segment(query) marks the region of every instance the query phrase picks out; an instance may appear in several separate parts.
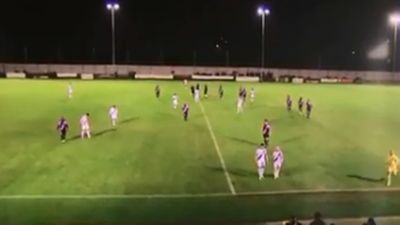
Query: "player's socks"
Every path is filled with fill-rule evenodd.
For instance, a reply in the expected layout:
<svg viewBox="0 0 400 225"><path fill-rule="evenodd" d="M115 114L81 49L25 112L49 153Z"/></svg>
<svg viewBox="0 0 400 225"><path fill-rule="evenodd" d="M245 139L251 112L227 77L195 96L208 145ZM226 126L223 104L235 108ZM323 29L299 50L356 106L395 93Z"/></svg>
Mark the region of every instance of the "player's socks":
<svg viewBox="0 0 400 225"><path fill-rule="evenodd" d="M387 186L391 186L391 176L389 173L387 180Z"/></svg>
<svg viewBox="0 0 400 225"><path fill-rule="evenodd" d="M258 169L259 178L260 180L264 178L264 169L260 168L261 169Z"/></svg>

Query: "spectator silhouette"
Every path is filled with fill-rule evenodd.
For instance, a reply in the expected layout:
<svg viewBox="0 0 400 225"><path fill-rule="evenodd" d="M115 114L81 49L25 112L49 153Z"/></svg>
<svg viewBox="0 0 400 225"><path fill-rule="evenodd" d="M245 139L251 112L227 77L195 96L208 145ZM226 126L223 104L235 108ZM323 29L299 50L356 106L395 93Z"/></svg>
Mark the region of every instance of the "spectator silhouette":
<svg viewBox="0 0 400 225"><path fill-rule="evenodd" d="M367 222L362 225L376 225L376 224L373 218L369 218Z"/></svg>
<svg viewBox="0 0 400 225"><path fill-rule="evenodd" d="M289 220L286 224L285 222L285 225L302 225L295 216L292 216L290 220L290 222Z"/></svg>
<svg viewBox="0 0 400 225"><path fill-rule="evenodd" d="M318 212L317 211L314 215L314 219L313 220L310 224L311 225L326 225L326 224L321 218L321 214Z"/></svg>

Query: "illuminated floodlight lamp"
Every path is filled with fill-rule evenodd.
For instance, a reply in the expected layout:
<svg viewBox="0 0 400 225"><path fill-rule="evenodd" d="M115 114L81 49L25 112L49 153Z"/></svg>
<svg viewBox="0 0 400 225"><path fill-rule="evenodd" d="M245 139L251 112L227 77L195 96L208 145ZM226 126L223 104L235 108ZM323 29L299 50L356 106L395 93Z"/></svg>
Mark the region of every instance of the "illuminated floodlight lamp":
<svg viewBox="0 0 400 225"><path fill-rule="evenodd" d="M400 13L394 13L396 14L392 14L389 19L390 23L395 26L399 25L400 23Z"/></svg>

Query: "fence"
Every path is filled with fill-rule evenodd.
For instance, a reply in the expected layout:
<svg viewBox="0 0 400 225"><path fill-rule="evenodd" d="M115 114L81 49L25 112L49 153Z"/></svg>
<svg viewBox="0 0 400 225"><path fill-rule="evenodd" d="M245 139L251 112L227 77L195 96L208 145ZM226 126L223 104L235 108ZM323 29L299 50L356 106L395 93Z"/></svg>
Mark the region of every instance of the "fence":
<svg viewBox="0 0 400 225"><path fill-rule="evenodd" d="M320 79L329 77L354 79L358 78L364 81L373 82L400 82L400 73L396 73L381 71L347 71L325 70L295 69L263 68L241 67L205 67L201 66L197 67L193 66L157 66L135 65L72 65L50 64L0 64L0 73L21 72L34 73L38 74L43 73L72 74L70 73L81 74L101 74L105 76L113 74L127 74L131 73L151 75L169 75L173 74L178 75L198 75L219 76L234 75L239 77L246 76L257 76L257 74L265 74L269 73L276 77L288 75L298 77L316 79Z"/></svg>

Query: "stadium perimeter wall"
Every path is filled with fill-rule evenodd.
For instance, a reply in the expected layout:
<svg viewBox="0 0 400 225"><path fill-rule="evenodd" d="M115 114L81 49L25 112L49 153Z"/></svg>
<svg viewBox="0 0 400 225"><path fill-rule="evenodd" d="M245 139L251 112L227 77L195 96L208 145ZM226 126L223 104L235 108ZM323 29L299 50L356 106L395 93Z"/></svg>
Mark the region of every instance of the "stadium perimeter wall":
<svg viewBox="0 0 400 225"><path fill-rule="evenodd" d="M187 79L207 79L251 81L275 81L299 83L307 82L330 83L343 83L362 82L385 83L400 83L400 73L396 73L381 71L348 71L326 70L294 69L265 68L239 67L219 67L187 66L157 66L135 65L72 65L50 64L20 64L0 63L0 72L4 77L19 78L70 78L93 79L116 79L120 78L131 79L137 78L142 79L148 78L153 79L174 79L178 78Z"/></svg>

